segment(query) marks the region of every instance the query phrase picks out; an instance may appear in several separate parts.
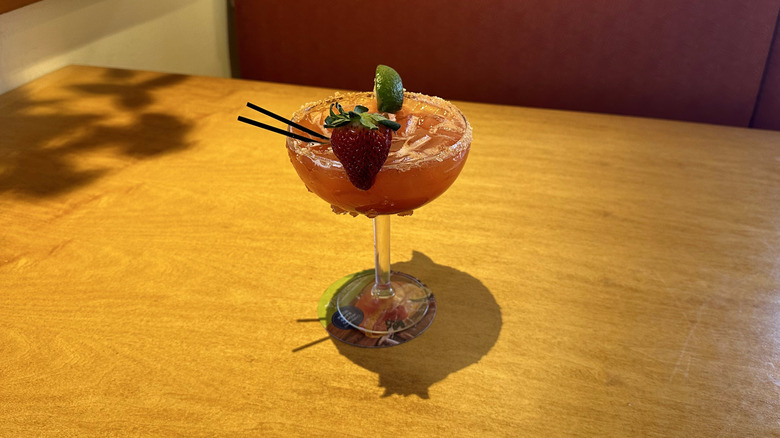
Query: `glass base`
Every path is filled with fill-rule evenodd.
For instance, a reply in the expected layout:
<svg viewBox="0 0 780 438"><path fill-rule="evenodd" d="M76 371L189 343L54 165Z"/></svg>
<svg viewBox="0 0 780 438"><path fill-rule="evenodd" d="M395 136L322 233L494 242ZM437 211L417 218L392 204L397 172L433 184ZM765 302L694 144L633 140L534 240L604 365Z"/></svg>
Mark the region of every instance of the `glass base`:
<svg viewBox="0 0 780 438"><path fill-rule="evenodd" d="M331 285L320 300L319 313L324 326L331 335L342 341L353 345L369 347L383 347L397 345L415 338L425 331L431 323L436 313L436 303L433 295L427 286L408 274L391 271L391 285L394 291L393 297L381 298L371 293L375 283L374 270L368 270L344 277Z"/></svg>

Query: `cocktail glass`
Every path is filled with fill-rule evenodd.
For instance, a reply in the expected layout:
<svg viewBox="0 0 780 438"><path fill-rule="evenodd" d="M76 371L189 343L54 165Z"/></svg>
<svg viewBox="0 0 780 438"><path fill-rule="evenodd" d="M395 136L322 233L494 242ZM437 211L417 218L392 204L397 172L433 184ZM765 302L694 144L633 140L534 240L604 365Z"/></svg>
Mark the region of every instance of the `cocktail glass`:
<svg viewBox="0 0 780 438"><path fill-rule="evenodd" d="M378 337L410 329L428 314L432 293L423 283L407 274L390 270L390 215L408 215L445 192L459 175L468 155L472 137L472 130L466 118L456 106L440 98L406 92L402 110L384 116L401 124L401 128L394 134L390 154L369 190L361 190L353 186L329 145L288 138L287 145L291 162L308 189L330 204L334 212L366 216L373 219L375 264L375 271L353 276L340 290L335 300L341 321L371 337ZM330 98L305 105L292 115L292 121L326 135L331 133L323 126L331 104L338 102L347 110L357 105L366 106L370 112L377 112L374 92L338 93ZM289 132L305 134L290 126Z"/></svg>

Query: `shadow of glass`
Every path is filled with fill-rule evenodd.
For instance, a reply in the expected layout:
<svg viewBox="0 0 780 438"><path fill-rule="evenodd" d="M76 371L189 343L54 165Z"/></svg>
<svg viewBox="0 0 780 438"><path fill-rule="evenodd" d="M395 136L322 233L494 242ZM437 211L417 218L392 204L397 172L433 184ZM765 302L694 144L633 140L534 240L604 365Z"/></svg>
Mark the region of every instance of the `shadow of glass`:
<svg viewBox="0 0 780 438"><path fill-rule="evenodd" d="M380 387L384 388L383 398L393 395L416 395L424 399L429 398L429 388L449 375L477 362L488 353L497 340L502 326L501 309L488 289L476 278L466 273L447 266L437 264L424 254L415 251L410 261L394 264L392 269L410 274L420 279L433 291L437 304L437 314L431 326L418 338L393 348L370 349L351 346L337 340L333 340L340 353L359 366L378 374Z"/></svg>
<svg viewBox="0 0 780 438"><path fill-rule="evenodd" d="M189 145L185 137L192 128L192 123L170 114L154 111L149 108L155 103L155 91L181 82L186 76L167 74L140 81L134 71L108 69L100 82L72 85L66 89L74 91L68 97L53 99L40 99L20 92L21 97L4 106L0 119L0 126L13 129L0 144L0 196L7 193L36 198L59 195L84 186L113 171L110 167L84 168L79 159L85 154L108 149L116 155L138 160L184 149ZM110 97L110 104L82 105L83 100ZM125 117L122 123L115 123L118 116Z"/></svg>

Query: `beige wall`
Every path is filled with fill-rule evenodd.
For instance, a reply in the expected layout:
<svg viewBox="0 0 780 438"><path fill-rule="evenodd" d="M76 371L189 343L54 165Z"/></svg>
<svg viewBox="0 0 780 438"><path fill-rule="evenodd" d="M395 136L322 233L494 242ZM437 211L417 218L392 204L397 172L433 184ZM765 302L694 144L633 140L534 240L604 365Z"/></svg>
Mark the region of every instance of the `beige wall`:
<svg viewBox="0 0 780 438"><path fill-rule="evenodd" d="M34 4L0 15L0 94L68 64L83 64L215 76L230 76L227 21L227 6L225 0L44 0Z"/></svg>

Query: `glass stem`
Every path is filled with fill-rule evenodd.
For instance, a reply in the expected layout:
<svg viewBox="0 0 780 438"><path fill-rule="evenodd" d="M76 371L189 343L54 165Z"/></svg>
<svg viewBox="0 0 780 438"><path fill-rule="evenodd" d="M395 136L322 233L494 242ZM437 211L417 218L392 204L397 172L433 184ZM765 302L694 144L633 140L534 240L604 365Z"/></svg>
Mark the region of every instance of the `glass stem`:
<svg viewBox="0 0 780 438"><path fill-rule="evenodd" d="M378 298L389 298L393 296L394 292L390 283L390 215L379 215L373 218L375 258L375 283L371 294Z"/></svg>

